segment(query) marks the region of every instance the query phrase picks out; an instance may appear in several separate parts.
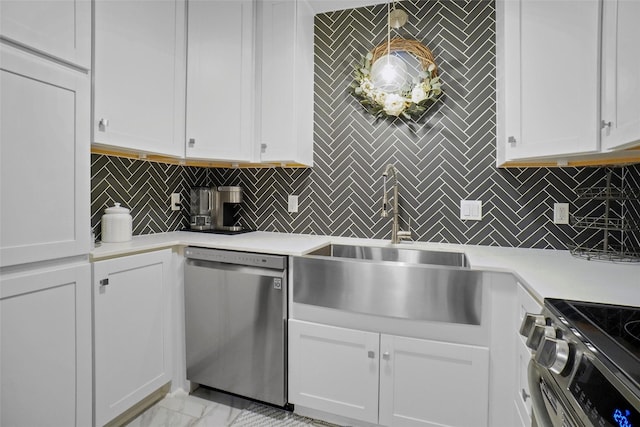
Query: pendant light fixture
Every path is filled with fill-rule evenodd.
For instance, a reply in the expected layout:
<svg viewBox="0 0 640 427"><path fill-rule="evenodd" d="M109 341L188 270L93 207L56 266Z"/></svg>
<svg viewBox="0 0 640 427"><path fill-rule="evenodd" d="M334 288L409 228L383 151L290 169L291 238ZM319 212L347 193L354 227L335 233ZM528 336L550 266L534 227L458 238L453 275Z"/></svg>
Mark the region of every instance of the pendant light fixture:
<svg viewBox="0 0 640 427"><path fill-rule="evenodd" d="M404 61L399 57L391 53L391 28L399 28L406 24L408 17L405 11L395 8L395 2L390 2L387 5L388 12L387 19L387 53L376 61L372 66L371 71L372 83L378 88L390 93L399 91L406 86L408 77L407 67ZM390 8L393 3L393 10Z"/></svg>

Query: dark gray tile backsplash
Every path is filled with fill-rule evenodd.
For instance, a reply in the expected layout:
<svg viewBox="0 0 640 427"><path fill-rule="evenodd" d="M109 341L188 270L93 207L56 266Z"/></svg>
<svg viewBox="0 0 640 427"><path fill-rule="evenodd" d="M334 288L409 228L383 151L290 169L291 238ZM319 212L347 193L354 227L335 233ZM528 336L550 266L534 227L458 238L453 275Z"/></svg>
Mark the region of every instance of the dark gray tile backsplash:
<svg viewBox="0 0 640 427"><path fill-rule="evenodd" d="M404 219L410 219L414 240L484 245L563 249L574 240L579 243L601 241L601 232L552 224L553 202L568 202L573 213L585 203L577 198L577 188L601 184L606 174L603 168L546 168L496 169L495 52L495 7L492 1L404 1L399 5L409 13L410 23L401 30L400 35L420 40L433 51L439 68L445 94L425 115L420 123L409 124L400 120L377 120L370 116L348 92L354 66L365 53L386 38L386 5L320 14L315 19L316 48L315 93L315 166L309 169L207 169L161 164L96 155L92 155L92 224L99 233L99 220L105 207L116 200L131 208L134 219L134 235L176 230L188 225L188 189L195 185L241 185L246 190L239 221L257 230L375 238L390 238L390 218L381 219L382 173L386 164L394 162L400 173L400 210ZM464 221L459 220L460 199L483 200L483 221ZM640 165L616 170L627 185L640 186ZM180 213L168 210L171 192L181 192L185 203ZM299 213L287 213L288 194L299 194ZM619 209L640 219L640 209L634 200ZM615 238L639 245L637 233Z"/></svg>

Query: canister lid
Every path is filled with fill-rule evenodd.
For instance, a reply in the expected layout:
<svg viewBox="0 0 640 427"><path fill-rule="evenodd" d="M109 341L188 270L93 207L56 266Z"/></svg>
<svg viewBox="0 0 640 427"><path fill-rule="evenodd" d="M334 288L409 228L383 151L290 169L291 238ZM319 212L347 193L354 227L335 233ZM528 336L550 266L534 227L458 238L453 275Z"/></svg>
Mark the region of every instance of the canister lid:
<svg viewBox="0 0 640 427"><path fill-rule="evenodd" d="M129 214L130 210L121 206L121 204L117 202L115 202L113 207L109 207L105 209L105 213L110 214Z"/></svg>

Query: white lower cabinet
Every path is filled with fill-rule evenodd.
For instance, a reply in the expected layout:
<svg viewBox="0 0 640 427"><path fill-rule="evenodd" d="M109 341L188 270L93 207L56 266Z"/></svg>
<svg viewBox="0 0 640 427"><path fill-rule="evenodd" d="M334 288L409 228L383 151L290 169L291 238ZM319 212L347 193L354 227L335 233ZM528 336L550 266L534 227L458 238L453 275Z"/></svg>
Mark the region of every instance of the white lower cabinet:
<svg viewBox="0 0 640 427"><path fill-rule="evenodd" d="M374 423L378 421L379 341L379 334L329 326L293 320L289 320L289 402L296 404L342 416Z"/></svg>
<svg viewBox="0 0 640 427"><path fill-rule="evenodd" d="M488 398L489 350L484 347L456 344L367 332L294 320L289 320L289 401L295 405L371 423L392 426L486 426L488 417Z"/></svg>
<svg viewBox="0 0 640 427"><path fill-rule="evenodd" d="M470 426L479 427L487 425L488 415L488 401L489 349L484 347L456 344L381 334L380 394L379 423L386 426Z"/></svg>
<svg viewBox="0 0 640 427"><path fill-rule="evenodd" d="M515 350L514 354L517 359L516 364L516 386L514 392L514 398L516 414L515 419L521 421L521 427L530 427L532 423L532 413L529 384L528 383L528 365L532 355L531 351L526 345L526 339L517 333L524 317L526 313L541 313L542 307L538 301L534 299L528 291L524 288L522 284L518 284L517 289L517 303L518 311L516 328L514 328L514 333L518 334Z"/></svg>
<svg viewBox="0 0 640 427"><path fill-rule="evenodd" d="M101 426L110 421L170 381L171 377L171 332L170 285L171 249L94 262L93 268L94 339L95 411L95 425Z"/></svg>
<svg viewBox="0 0 640 427"><path fill-rule="evenodd" d="M85 263L40 269L19 273L3 273L0 282L0 425L16 427L49 426L72 426L83 427L92 425L91 377L91 310L90 265Z"/></svg>

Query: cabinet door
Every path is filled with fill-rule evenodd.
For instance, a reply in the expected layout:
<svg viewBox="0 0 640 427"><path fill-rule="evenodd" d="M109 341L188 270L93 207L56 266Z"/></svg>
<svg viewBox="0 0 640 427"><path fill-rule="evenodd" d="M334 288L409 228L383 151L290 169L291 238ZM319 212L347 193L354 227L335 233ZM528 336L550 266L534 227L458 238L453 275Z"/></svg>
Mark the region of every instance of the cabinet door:
<svg viewBox="0 0 640 427"><path fill-rule="evenodd" d="M171 250L154 252L95 262L93 268L94 338L95 410L95 424L102 426L171 380L170 306L169 287Z"/></svg>
<svg viewBox="0 0 640 427"><path fill-rule="evenodd" d="M382 334L381 338L380 385L380 424L388 426L461 426L475 427L486 426L488 417L488 393L489 349L482 347L446 343L393 336Z"/></svg>
<svg viewBox="0 0 640 427"><path fill-rule="evenodd" d="M640 2L623 0L608 0L603 2L603 82L602 119L603 123L602 134L603 149L625 148L640 144L640 70L640 58L638 47L638 40L640 40L640 27L637 23L640 19Z"/></svg>
<svg viewBox="0 0 640 427"><path fill-rule="evenodd" d="M184 157L185 37L185 0L149 1L123 0L96 0L94 4L95 11L94 36L94 97L93 142L130 151Z"/></svg>
<svg viewBox="0 0 640 427"><path fill-rule="evenodd" d="M0 266L6 266L85 254L89 251L89 203L89 137L90 81L89 76L6 45L0 44L0 138Z"/></svg>
<svg viewBox="0 0 640 427"><path fill-rule="evenodd" d="M82 427L92 425L91 314L90 265L86 263L82 265L67 266L24 273L4 274L0 280L0 369L1 374L0 395L0 426L73 426Z"/></svg>
<svg viewBox="0 0 640 427"><path fill-rule="evenodd" d="M187 113L186 119L187 131L186 154L187 158L238 161L252 161L256 150L254 139L254 51L253 47L254 27L254 3L250 0L188 0Z"/></svg>
<svg viewBox="0 0 640 427"><path fill-rule="evenodd" d="M313 10L306 0L269 0L258 2L259 17L261 25L260 68L260 102L259 137L262 162L294 162L311 166L313 162L313 89L314 62L313 53Z"/></svg>
<svg viewBox="0 0 640 427"><path fill-rule="evenodd" d="M0 5L0 27L1 37L64 61L74 64L86 69L90 69L91 57L91 0L63 0L49 1L1 0Z"/></svg>
<svg viewBox="0 0 640 427"><path fill-rule="evenodd" d="M532 414L530 394L528 380L528 365L531 358L531 352L526 345L526 338L522 337L518 332L519 328L526 313L540 314L542 310L542 305L535 299L531 295L522 284L518 283L517 290L518 311L517 324L514 333L518 334L518 339L516 339L516 345L515 354L517 359L516 364L516 381L514 395L514 399L519 416L527 425L531 425L531 418Z"/></svg>
<svg viewBox="0 0 640 427"><path fill-rule="evenodd" d="M595 152L599 151L599 92L600 2L596 0L560 0L551 2L534 0L505 1L505 103L506 141L498 141L506 146L506 160L513 160Z"/></svg>
<svg viewBox="0 0 640 427"><path fill-rule="evenodd" d="M301 406L372 423L378 423L379 334L316 324L301 321L289 320L289 402Z"/></svg>

